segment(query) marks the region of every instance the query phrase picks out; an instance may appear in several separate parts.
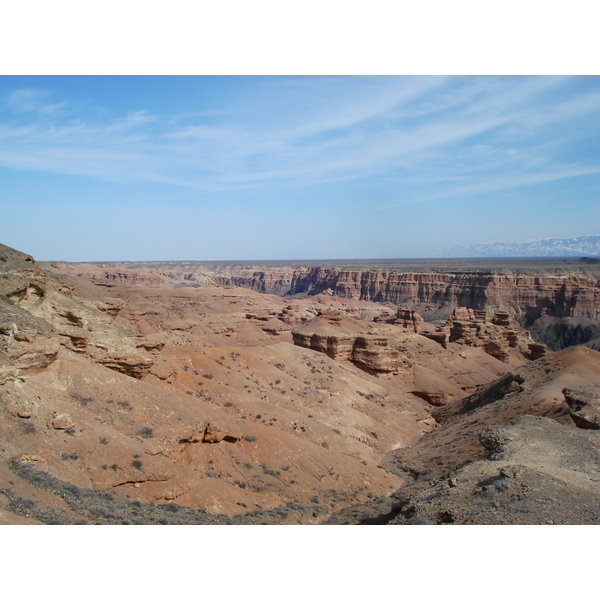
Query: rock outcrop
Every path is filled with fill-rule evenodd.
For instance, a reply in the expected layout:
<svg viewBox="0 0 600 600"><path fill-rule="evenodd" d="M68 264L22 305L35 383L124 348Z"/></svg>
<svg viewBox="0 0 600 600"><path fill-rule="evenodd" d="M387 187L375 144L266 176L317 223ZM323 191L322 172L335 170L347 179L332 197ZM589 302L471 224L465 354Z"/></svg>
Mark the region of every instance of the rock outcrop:
<svg viewBox="0 0 600 600"><path fill-rule="evenodd" d="M412 309L399 308L396 313L396 317L393 323L400 326L409 331L416 333L421 333L425 327L425 322L421 315Z"/></svg>
<svg viewBox="0 0 600 600"><path fill-rule="evenodd" d="M569 407L570 414L576 426L583 429L600 429L600 395L597 389L592 387L586 389L576 390L568 388L563 389L562 392Z"/></svg>
<svg viewBox="0 0 600 600"><path fill-rule="evenodd" d="M15 368L20 369L48 363L56 357L59 343L70 350L85 355L94 361L115 370L139 379L148 372L162 346L160 342L148 340L133 330L114 322L113 317L120 309L120 302L116 300L100 303L86 302L73 296L74 286L65 277L54 275L41 268L32 257L0 244L0 266L3 276L0 280L0 292L4 298L0 303L0 334L4 333L3 343L8 361ZM2 370L6 374L11 370L6 367Z"/></svg>
<svg viewBox="0 0 600 600"><path fill-rule="evenodd" d="M325 311L316 318L297 328L292 331L294 344L321 352L336 360L348 360L369 371L378 374L386 374L398 372L400 365L400 356L397 350L390 347L388 343L388 338L377 333L375 329L369 328L367 324L348 319L342 311Z"/></svg>
<svg viewBox="0 0 600 600"><path fill-rule="evenodd" d="M524 342L529 340L529 334L525 332L520 332L513 328L506 312L496 313L490 324L486 312L460 307L455 309L446 326L449 330L449 341L470 346L481 346L489 354L506 363L510 355L509 348L516 348L520 339Z"/></svg>
<svg viewBox="0 0 600 600"><path fill-rule="evenodd" d="M600 329L600 280L596 264L572 260L563 267L531 259L514 260L498 259L491 269L486 262L445 261L445 267L432 269L428 263L420 273L417 266L408 264L409 271L402 271L404 260L369 268L371 261L345 267L303 266L298 265L182 262L126 263L98 265L54 263L48 266L56 273L73 274L104 286L150 286L160 288L174 288L184 286L235 286L283 296L298 295L316 296L325 295L348 299L393 304L406 309L417 309L427 322L442 324L454 307L464 307L487 312L489 316L504 313L521 326L531 331L535 341L547 344L550 349L557 350L570 345L583 344L598 337Z"/></svg>
<svg viewBox="0 0 600 600"><path fill-rule="evenodd" d="M530 363L481 388L471 396L431 411L439 425L409 447L392 451L383 462L384 468L412 473L413 478L388 499L361 507L355 506L329 521L339 523L446 524L581 524L600 523L600 457L598 432L586 430L593 421L596 392L600 383L600 354L586 348L578 347L564 350L540 361ZM575 414L581 414L587 424L573 428ZM563 388L566 381L571 387Z"/></svg>
<svg viewBox="0 0 600 600"><path fill-rule="evenodd" d="M532 360L536 360L544 357L547 353L547 349L545 345L540 343L535 342L531 342L527 345Z"/></svg>

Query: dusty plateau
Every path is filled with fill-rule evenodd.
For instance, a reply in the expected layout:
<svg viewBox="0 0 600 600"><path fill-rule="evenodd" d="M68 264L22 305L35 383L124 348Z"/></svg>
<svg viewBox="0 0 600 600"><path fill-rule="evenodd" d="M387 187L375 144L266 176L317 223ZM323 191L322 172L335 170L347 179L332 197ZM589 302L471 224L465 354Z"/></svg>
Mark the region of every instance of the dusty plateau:
<svg viewBox="0 0 600 600"><path fill-rule="evenodd" d="M30 256L0 244L0 524L140 524L379 523L403 524L598 523L600 519L600 352L600 266L575 260L518 264L400 264L84 263L38 263Z"/></svg>

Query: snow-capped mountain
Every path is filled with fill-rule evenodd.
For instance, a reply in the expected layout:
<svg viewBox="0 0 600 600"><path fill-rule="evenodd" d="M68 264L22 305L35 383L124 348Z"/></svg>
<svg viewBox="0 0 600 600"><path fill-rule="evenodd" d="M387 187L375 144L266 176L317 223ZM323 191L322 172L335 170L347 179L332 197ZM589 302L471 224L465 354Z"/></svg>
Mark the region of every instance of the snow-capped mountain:
<svg viewBox="0 0 600 600"><path fill-rule="evenodd" d="M554 238L525 242L494 242L487 244L464 246L456 245L449 248L442 255L448 257L537 257L600 256L600 236L583 236L575 238Z"/></svg>

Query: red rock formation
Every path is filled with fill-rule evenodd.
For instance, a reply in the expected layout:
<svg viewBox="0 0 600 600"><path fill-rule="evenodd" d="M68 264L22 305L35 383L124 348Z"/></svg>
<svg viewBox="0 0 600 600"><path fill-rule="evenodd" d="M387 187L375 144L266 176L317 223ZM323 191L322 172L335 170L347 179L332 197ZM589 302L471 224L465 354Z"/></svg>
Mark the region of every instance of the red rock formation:
<svg viewBox="0 0 600 600"><path fill-rule="evenodd" d="M400 365L400 356L397 350L389 347L387 338L368 328L368 325L353 320L347 319L342 311L323 311L319 316L292 331L294 344L303 347L312 349L326 354L335 360L349 360L371 372L378 373L389 373L398 372Z"/></svg>
<svg viewBox="0 0 600 600"><path fill-rule="evenodd" d="M424 320L417 312L411 309L407 309L399 308L397 311L396 318L392 323L399 325L405 329L415 333L419 333L423 330Z"/></svg>
<svg viewBox="0 0 600 600"><path fill-rule="evenodd" d="M282 309L282 311L278 314L278 318L285 323L293 325L299 324L308 320L307 317L302 316L300 308L298 305L290 304Z"/></svg>
<svg viewBox="0 0 600 600"><path fill-rule="evenodd" d="M271 294L286 295L329 295L349 299L395 304L402 307L437 313L432 319L438 319L455 307L463 307L486 312L490 315L495 311L504 312L523 326L533 330L538 340L546 342L554 349L571 344L575 338L582 343L594 338L591 329L582 336L569 330L578 325L573 324L555 340L555 335L544 327L532 328L531 324L544 315L553 319L582 318L600 321L600 286L597 271L581 272L581 265L571 264L558 276L541 262L537 273L531 265L513 265L508 268L529 269L529 274L505 273L477 270L477 262L469 266L470 271L462 271L460 262L454 270L440 270L433 272L403 272L382 268L299 267L282 265L243 265L232 263L159 262L153 263L87 264L53 264L48 267L54 272L75 275L93 280L97 285L115 287L119 281L128 286L151 286L159 288L190 286L237 286Z"/></svg>
<svg viewBox="0 0 600 600"><path fill-rule="evenodd" d="M532 360L536 360L543 357L547 355L547 349L544 344L533 342L528 343L528 347Z"/></svg>
<svg viewBox="0 0 600 600"><path fill-rule="evenodd" d="M496 313L491 324L487 320L487 312L474 310L463 307L457 307L446 324L449 329L449 341L472 346L482 346L485 352L503 362L508 362L510 355L509 348L514 348L518 346L519 332L512 328L509 316L504 312Z"/></svg>
<svg viewBox="0 0 600 600"><path fill-rule="evenodd" d="M421 335L436 342L442 346L443 348L447 348L448 340L449 336L447 331L442 328L438 328L436 331L426 332L422 332Z"/></svg>

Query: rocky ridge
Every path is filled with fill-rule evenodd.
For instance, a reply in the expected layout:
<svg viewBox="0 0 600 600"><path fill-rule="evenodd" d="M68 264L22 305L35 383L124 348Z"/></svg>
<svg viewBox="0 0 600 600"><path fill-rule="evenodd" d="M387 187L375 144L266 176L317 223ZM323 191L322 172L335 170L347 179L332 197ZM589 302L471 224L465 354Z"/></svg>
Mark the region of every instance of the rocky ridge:
<svg viewBox="0 0 600 600"><path fill-rule="evenodd" d="M418 272L418 264L412 265L410 270L402 271L402 261L398 261L399 269L383 267L367 268L368 264L354 267L282 265L273 266L199 263L132 263L111 265L51 263L48 267L56 273L71 273L109 287L119 282L128 285L150 285L163 288L207 285L234 286L282 296L313 296L327 294L343 298L393 304L399 307L418 311L429 323L442 324L456 306L486 311L491 318L496 312L505 312L521 326L531 330L535 340L556 349L593 340L600 336L600 280L596 263L563 259L555 264L541 261L522 264L513 259L488 266L485 261L470 263L456 260L448 262L448 267L435 269L425 260L428 271Z"/></svg>
<svg viewBox="0 0 600 600"><path fill-rule="evenodd" d="M334 517L331 522L368 522L398 524L581 524L600 523L599 499L600 495L600 438L598 432L590 429L598 415L596 390L599 383L600 353L578 346L532 362L481 388L467 398L436 409L431 413L439 425L408 447L390 452L383 464L389 470L410 475L410 481L387 500L346 509Z"/></svg>

